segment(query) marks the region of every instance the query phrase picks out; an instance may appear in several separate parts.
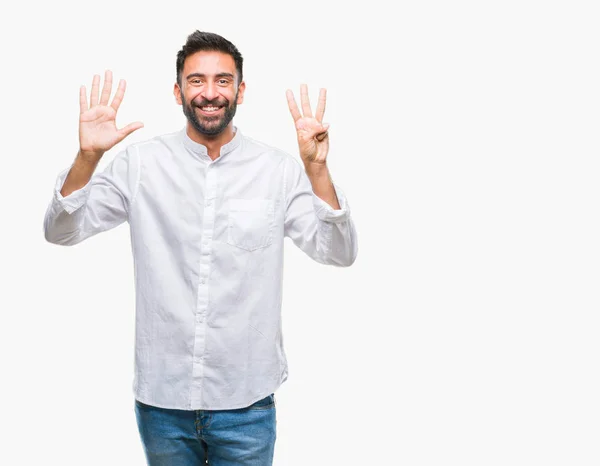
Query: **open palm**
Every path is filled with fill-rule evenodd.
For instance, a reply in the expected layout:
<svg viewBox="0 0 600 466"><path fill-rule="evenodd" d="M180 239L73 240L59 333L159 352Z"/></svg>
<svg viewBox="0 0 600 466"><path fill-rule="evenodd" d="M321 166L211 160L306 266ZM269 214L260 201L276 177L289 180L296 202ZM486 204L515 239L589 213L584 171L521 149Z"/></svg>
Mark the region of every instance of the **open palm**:
<svg viewBox="0 0 600 466"><path fill-rule="evenodd" d="M107 70L101 95L99 95L99 89L100 75L94 75L90 97L89 107L85 86L80 87L80 108L79 129L80 149L82 153L100 156L121 141L135 130L143 127L143 123L139 122L132 123L120 129L116 125L116 116L125 92L126 84L125 80L120 80L118 87L112 102L108 105L112 88L112 71Z"/></svg>

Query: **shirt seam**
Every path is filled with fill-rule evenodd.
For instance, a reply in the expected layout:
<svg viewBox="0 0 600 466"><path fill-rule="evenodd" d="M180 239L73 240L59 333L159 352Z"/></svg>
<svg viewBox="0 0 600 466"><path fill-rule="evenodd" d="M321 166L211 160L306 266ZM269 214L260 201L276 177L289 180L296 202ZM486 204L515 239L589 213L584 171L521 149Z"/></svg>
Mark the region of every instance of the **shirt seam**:
<svg viewBox="0 0 600 466"><path fill-rule="evenodd" d="M135 145L135 150L136 148L137 168L136 181L134 189L134 193L128 210L128 217L137 199L137 195L138 195L141 182L141 165L139 151L139 146Z"/></svg>
<svg viewBox="0 0 600 466"><path fill-rule="evenodd" d="M284 223L287 212L288 205L287 198L287 174L288 166L287 162L284 166L283 194L284 202Z"/></svg>

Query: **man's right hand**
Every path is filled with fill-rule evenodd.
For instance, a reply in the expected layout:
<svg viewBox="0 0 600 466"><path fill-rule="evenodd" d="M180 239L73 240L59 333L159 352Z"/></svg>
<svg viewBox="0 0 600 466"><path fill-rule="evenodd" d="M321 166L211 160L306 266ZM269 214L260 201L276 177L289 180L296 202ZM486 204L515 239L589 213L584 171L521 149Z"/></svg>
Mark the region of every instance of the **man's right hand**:
<svg viewBox="0 0 600 466"><path fill-rule="evenodd" d="M143 127L143 123L139 122L132 123L121 129L116 129L116 115L124 95L126 83L121 80L111 104L108 105L111 93L112 83L112 72L107 70L105 74L105 80L101 95L99 95L100 75L95 75L93 80L89 106L85 86L80 87L80 108L79 129L80 149L60 191L61 195L65 197L86 185L90 180L103 154L136 130Z"/></svg>
<svg viewBox="0 0 600 466"><path fill-rule="evenodd" d="M109 106L109 101L112 88L112 71L106 70L102 92L99 96L100 75L95 75L93 79L89 105L88 104L86 86L80 86L80 108L79 129L80 149L79 156L83 158L88 162L95 164L99 161L102 155L134 131L143 127L143 122L132 123L120 129L116 127L116 116L125 92L126 84L125 80L120 80L118 88Z"/></svg>

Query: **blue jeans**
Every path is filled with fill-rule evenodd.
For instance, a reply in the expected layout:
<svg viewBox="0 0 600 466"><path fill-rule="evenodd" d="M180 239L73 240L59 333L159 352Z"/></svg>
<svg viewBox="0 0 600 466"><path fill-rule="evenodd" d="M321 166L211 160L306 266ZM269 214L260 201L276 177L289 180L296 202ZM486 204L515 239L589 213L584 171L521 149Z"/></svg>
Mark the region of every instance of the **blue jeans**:
<svg viewBox="0 0 600 466"><path fill-rule="evenodd" d="M135 409L137 424L147 460L149 466L199 466L207 464L211 466L272 466L276 436L276 415L274 393L248 407L230 410L181 410L161 408L147 405L136 400Z"/></svg>

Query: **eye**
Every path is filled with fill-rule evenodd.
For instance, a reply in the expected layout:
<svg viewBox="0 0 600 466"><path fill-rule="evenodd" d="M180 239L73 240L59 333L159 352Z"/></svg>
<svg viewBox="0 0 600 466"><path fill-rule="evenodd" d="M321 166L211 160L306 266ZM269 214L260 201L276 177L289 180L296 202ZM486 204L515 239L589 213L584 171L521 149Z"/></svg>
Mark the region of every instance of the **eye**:
<svg viewBox="0 0 600 466"><path fill-rule="evenodd" d="M218 82L218 84L222 85L226 85L230 82L228 80L224 79L220 79Z"/></svg>

